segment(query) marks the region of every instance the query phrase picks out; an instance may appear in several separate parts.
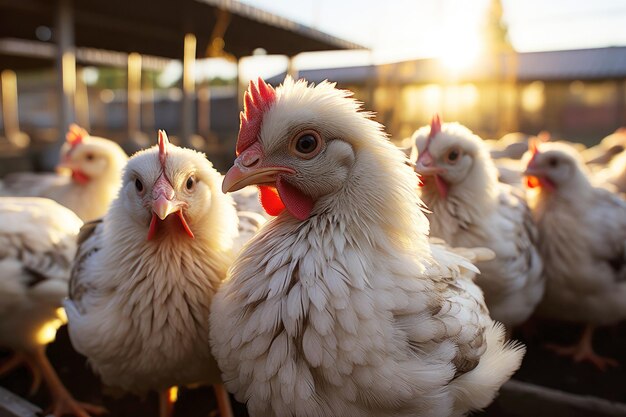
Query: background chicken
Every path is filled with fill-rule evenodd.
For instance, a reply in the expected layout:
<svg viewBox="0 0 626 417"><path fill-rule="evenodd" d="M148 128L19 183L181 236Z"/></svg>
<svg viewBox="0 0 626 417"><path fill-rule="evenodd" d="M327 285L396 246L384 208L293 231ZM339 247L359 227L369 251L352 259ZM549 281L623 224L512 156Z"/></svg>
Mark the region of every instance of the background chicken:
<svg viewBox="0 0 626 417"><path fill-rule="evenodd" d="M557 353L572 356L577 361L588 360L602 369L609 365L617 365L616 361L596 355L592 347L592 337L595 326L614 324L626 318L626 202L604 189L592 186L582 159L576 151L562 144L542 144L540 150L534 148L527 167L528 185L534 189L529 200L539 228L539 246L544 262L544 271L546 278L546 292L538 311L542 316L587 324L580 343L571 347L551 346Z"/></svg>
<svg viewBox="0 0 626 417"><path fill-rule="evenodd" d="M26 365L31 369L33 376L32 394L36 391L42 378L49 388L53 402L52 413L56 416L70 414L85 417L89 412L99 414L103 412L102 408L76 402L65 388L45 355L45 346L54 340L57 329L64 323L65 319L61 306L67 291L71 263L76 250L76 237L82 222L71 211L48 199L0 197L0 317L0 345L16 352L13 357L0 366L0 374L6 373L21 365Z"/></svg>
<svg viewBox="0 0 626 417"><path fill-rule="evenodd" d="M626 195L626 151L624 151L612 159L608 166L595 174L594 179L597 184L605 186L613 191Z"/></svg>
<svg viewBox="0 0 626 417"><path fill-rule="evenodd" d="M489 151L493 159L502 159L500 158L519 160L528 149L528 142L531 136L520 132L514 132L506 134L497 140L487 140L485 141L489 148ZM549 140L549 134L546 132L541 132L538 136L546 139L544 140Z"/></svg>
<svg viewBox="0 0 626 417"><path fill-rule="evenodd" d="M439 116L435 115L430 127L423 127L414 133L413 139L419 155L414 168L422 177L421 197L432 212L428 214L432 235L442 238L453 246L482 246L492 249L497 254L495 259L477 264L481 272L476 281L485 294L485 300L492 318L505 324L508 330L522 323L528 319L541 299L544 291L544 281L542 277L542 262L536 247L537 233L530 211L521 192L498 181L498 172L482 139L460 124L454 123L441 124Z"/></svg>
<svg viewBox="0 0 626 417"><path fill-rule="evenodd" d="M202 382L214 384L222 417L231 415L227 394L220 385L219 372L207 346L209 309L214 292L224 278L233 257L233 247L237 232L238 218L231 198L221 193L219 187L221 176L201 153L170 145L164 132L159 133L159 145L136 154L127 165L120 194L102 221L86 225L81 232L80 244L70 286L70 300L66 304L70 337L76 349L88 357L90 363L106 384L137 393L153 389L161 392L161 413L166 416L171 412L168 391L169 387Z"/></svg>
<svg viewBox="0 0 626 417"><path fill-rule="evenodd" d="M439 247L432 251L428 241L428 225L415 192L417 177L405 163L404 154L387 141L380 125L370 119L348 93L325 81L315 87L288 77L276 91L260 80L247 91L237 146L238 157L223 181L223 191L237 190L249 184L260 185L262 206L274 216L243 249L214 300L211 317L211 342L227 387L247 406L251 416L455 416L488 405L500 386L519 366L524 350L504 343L502 328L490 321L479 290L468 278L477 270L466 260Z"/></svg>
<svg viewBox="0 0 626 417"><path fill-rule="evenodd" d="M234 253L238 253L242 247L258 230L270 217L263 209L260 202L260 196L257 190L253 187L246 187L231 194L236 206L239 221L238 225L239 231L238 237L235 239L235 243L233 247Z"/></svg>
<svg viewBox="0 0 626 417"><path fill-rule="evenodd" d="M626 128L623 127L618 129L613 133L605 137L596 145L582 151L582 157L586 164L593 167L595 165L606 165L617 155L626 150Z"/></svg>
<svg viewBox="0 0 626 417"><path fill-rule="evenodd" d="M52 199L75 212L84 222L96 219L104 215L110 203L116 195L121 179L121 172L128 158L120 146L114 142L103 138L89 136L87 132L73 124L68 134L66 142L62 148L59 167L61 174L43 174L21 173L10 175L4 178L0 191L3 195L45 197Z"/></svg>

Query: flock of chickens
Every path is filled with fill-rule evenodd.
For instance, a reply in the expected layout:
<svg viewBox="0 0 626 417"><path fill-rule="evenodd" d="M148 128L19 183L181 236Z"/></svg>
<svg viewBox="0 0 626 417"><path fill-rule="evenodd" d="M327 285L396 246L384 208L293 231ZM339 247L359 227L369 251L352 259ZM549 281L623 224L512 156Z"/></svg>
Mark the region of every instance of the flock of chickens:
<svg viewBox="0 0 626 417"><path fill-rule="evenodd" d="M325 81L317 86L287 78L276 90L260 79L246 91L234 165L223 177L201 153L171 145L164 131L159 132L158 145L127 157L118 145L73 126L62 149L60 169L68 172L53 175L15 174L4 179L0 194L0 241L0 345L15 353L0 366L0 376L23 364L32 370L34 391L43 379L51 391L53 414L85 417L106 412L100 407L76 401L64 387L46 357L44 347L54 339L57 328L67 322L71 342L106 385L135 393L159 391L161 416L172 415L175 387L209 383L214 387L221 417L232 416L227 390L255 417L347 417L458 416L486 407L519 366L526 348L510 339L511 331L534 315L584 324L582 341L574 347L551 346L557 353L592 362L602 369L617 363L594 352L591 342L595 326L612 325L626 318L626 202L619 194L626 192L626 135L620 131L583 155L566 143L536 140L488 143L457 123L442 123L438 116L410 138L409 156L389 142L382 127L346 92ZM582 155L608 168L591 172Z"/></svg>

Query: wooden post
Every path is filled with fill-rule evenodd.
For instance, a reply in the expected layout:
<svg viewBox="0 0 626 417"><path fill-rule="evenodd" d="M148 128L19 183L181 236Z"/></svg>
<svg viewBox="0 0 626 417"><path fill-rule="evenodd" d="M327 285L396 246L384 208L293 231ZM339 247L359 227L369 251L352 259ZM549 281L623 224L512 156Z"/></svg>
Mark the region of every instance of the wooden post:
<svg viewBox="0 0 626 417"><path fill-rule="evenodd" d="M211 105L211 95L210 86L207 84L201 86L198 90L197 94L198 108L198 130L201 135L205 138L209 138L211 134L211 121L210 117Z"/></svg>
<svg viewBox="0 0 626 417"><path fill-rule="evenodd" d="M42 168L52 170L58 162L59 151L65 140L65 135L74 119L73 99L75 94L76 82L75 48L74 41L74 22L73 5L72 0L58 0L56 9L55 32L57 47L56 63L58 78L57 84L58 98L57 106L58 110L58 139L56 144L49 149L42 157Z"/></svg>
<svg viewBox="0 0 626 417"><path fill-rule="evenodd" d="M240 56L238 57L236 62L237 66L237 72L236 81L237 93L236 91L238 108L241 109L243 108L243 97L245 90L247 86L242 78L242 65Z"/></svg>
<svg viewBox="0 0 626 417"><path fill-rule="evenodd" d="M289 75L295 80L297 80L299 76L299 72L294 62L294 58L293 56L289 56L288 58L287 73Z"/></svg>
<svg viewBox="0 0 626 417"><path fill-rule="evenodd" d="M184 146L189 147L191 142L191 137L194 132L195 123L194 119L195 70L196 46L196 39L195 35L189 33L185 35L184 42L183 73L183 89L181 143Z"/></svg>
<svg viewBox="0 0 626 417"><path fill-rule="evenodd" d="M128 137L132 140L139 134L141 127L141 81L142 59L140 54L134 52L128 55L128 88L127 92L128 96L127 105L127 121Z"/></svg>
<svg viewBox="0 0 626 417"><path fill-rule="evenodd" d="M11 70L5 70L0 74L2 89L2 114L4 125L4 129L5 137L8 139L19 132L19 121L16 74Z"/></svg>
<svg viewBox="0 0 626 417"><path fill-rule="evenodd" d="M154 75L143 78L143 92L145 100L142 100L142 106L141 119L144 132L147 132L151 141L156 138L155 131L156 133L155 114L155 105L154 82Z"/></svg>
<svg viewBox="0 0 626 417"><path fill-rule="evenodd" d="M76 87L75 104L76 120L79 125L87 131L91 131L90 120L88 88L85 82L83 74L84 69L82 68L77 70Z"/></svg>

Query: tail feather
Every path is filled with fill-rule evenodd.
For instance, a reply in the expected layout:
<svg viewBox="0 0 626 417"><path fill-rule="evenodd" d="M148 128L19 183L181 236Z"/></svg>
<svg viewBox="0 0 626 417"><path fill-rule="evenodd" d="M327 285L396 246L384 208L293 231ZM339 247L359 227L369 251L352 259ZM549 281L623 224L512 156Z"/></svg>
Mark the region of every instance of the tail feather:
<svg viewBox="0 0 626 417"><path fill-rule="evenodd" d="M481 359L477 367L451 381L450 388L455 399L454 410L454 415L462 415L469 411L479 410L488 406L493 400L501 387L513 374L520 366L526 350L525 346L515 341L505 342L505 330L502 324L495 322L486 331L487 350Z"/></svg>

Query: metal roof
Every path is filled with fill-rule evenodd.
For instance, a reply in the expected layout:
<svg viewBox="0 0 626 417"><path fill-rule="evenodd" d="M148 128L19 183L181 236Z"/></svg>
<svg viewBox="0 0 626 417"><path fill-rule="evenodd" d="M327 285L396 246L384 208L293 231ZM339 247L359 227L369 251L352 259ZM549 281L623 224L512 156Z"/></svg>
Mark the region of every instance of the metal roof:
<svg viewBox="0 0 626 417"><path fill-rule="evenodd" d="M615 78L620 79L626 78L626 47L609 47L605 48L517 53L506 55L495 55L482 58L478 64L457 76L457 81L481 82L508 79L514 79L518 81L550 80L565 81ZM380 85L391 84L432 83L447 82L451 75L436 59L430 58L387 64L321 69L300 70L299 76L314 82L319 82L326 79L346 84L355 83L364 83L368 77L373 77ZM280 83L284 77L284 73L269 79L273 83Z"/></svg>
<svg viewBox="0 0 626 417"><path fill-rule="evenodd" d="M554 80L596 79L611 78L621 78L626 77L626 47L610 47L606 48L523 53L519 55L519 66L518 79L533 80L537 79Z"/></svg>
<svg viewBox="0 0 626 417"><path fill-rule="evenodd" d="M262 47L270 54L281 54L290 56L307 51L362 49L360 45L340 39L253 7L229 0L77 0L72 3L75 25L74 29L76 46L123 52L138 52L144 54L179 59L183 57L183 38L186 33L195 33L197 40L197 57L204 58L215 27L218 22L225 24L223 36L225 52L236 57L251 55L253 50ZM36 31L40 27L54 28L56 10L58 1L42 0L0 0L0 38L18 38L26 40L37 40Z"/></svg>
<svg viewBox="0 0 626 417"><path fill-rule="evenodd" d="M21 39L7 38L0 38L0 70L5 69L20 70L18 69L40 68L53 65L52 63L56 56L56 45L48 42L34 41L29 41ZM81 47L76 49L76 62L85 65L95 65L125 68L128 62L128 54L120 52L104 50L92 48ZM167 64L171 62L171 59L164 58L147 55L142 55L142 66L147 69L154 70L162 70Z"/></svg>

